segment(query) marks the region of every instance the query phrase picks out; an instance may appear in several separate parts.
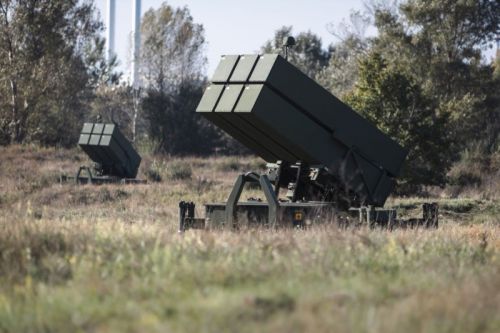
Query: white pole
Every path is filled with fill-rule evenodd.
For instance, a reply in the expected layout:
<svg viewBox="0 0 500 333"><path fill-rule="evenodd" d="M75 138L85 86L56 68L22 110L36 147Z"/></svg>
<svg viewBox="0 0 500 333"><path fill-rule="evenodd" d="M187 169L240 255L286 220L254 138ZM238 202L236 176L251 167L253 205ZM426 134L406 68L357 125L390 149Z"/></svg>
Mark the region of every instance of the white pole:
<svg viewBox="0 0 500 333"><path fill-rule="evenodd" d="M114 43L115 35L115 11L116 7L115 0L107 0L107 27L106 50L106 54L108 62L110 61L114 54L115 42Z"/></svg>
<svg viewBox="0 0 500 333"><path fill-rule="evenodd" d="M140 37L141 21L141 0L133 0L132 17L132 52L131 75L131 82L133 89L134 114L132 124L132 132L133 138L131 139L135 142L136 138L136 134L137 120L139 111L140 97L140 88L139 69L140 45L141 41Z"/></svg>
<svg viewBox="0 0 500 333"><path fill-rule="evenodd" d="M132 41L133 45L132 49L131 78L131 82L132 86L136 89L139 87L138 66L139 57L140 53L140 31L141 9L141 0L133 0L132 17Z"/></svg>

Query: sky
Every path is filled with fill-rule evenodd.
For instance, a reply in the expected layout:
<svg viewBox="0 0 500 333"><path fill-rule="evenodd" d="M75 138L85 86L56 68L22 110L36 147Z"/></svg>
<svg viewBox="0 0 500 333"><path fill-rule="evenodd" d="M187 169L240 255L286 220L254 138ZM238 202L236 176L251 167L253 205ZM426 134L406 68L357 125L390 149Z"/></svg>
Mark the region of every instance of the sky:
<svg viewBox="0 0 500 333"><path fill-rule="evenodd" d="M254 0L250 1L232 0L168 0L168 4L174 7L188 7L195 23L203 24L205 31L205 37L207 41L206 54L208 62L206 70L209 76L213 73L222 54L246 54L257 53L264 42L272 38L276 30L285 25L292 25L294 34L309 30L321 37L325 46L338 40L327 30L328 24L336 26L349 17L351 10L363 10L363 0ZM132 0L116 0L115 50L120 62L119 69L128 75L126 65L128 60L129 37L132 27ZM142 13L151 8L158 8L165 0L142 0ZM106 0L96 0L96 5L100 12L101 19L106 23Z"/></svg>

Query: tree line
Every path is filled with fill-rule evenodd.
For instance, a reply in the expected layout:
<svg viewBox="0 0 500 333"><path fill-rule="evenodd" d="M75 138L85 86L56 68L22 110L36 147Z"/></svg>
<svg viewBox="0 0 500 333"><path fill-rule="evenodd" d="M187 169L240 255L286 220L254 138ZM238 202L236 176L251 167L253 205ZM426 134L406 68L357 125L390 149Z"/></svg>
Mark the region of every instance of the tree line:
<svg viewBox="0 0 500 333"><path fill-rule="evenodd" d="M340 26L330 26L329 30L339 41L325 46L317 35L310 31L294 34L292 26L279 28L262 47L262 52L281 52L283 38L294 35L297 43L288 56L290 61L411 151L404 171L403 183L409 185L443 185L450 181L449 170L468 152L473 151L487 160L499 156L500 118L500 57L498 53L495 59L485 59L485 51L499 42L500 4L491 0L423 0L389 1L371 0L363 11L354 12ZM206 43L203 26L195 22L187 8L175 8L164 2L158 9L149 9L142 18L140 66L141 90L136 90L123 83L123 75L116 71L117 59L106 59L104 53L103 27L92 0L0 0L0 144L35 142L44 145L72 146L75 142L82 123L100 115L106 120L118 123L125 133L138 144L147 143L158 153L179 154L248 153L244 148L221 131L196 115L194 110L207 82L204 72L206 61L204 50ZM377 36L366 37L368 26L376 26Z"/></svg>

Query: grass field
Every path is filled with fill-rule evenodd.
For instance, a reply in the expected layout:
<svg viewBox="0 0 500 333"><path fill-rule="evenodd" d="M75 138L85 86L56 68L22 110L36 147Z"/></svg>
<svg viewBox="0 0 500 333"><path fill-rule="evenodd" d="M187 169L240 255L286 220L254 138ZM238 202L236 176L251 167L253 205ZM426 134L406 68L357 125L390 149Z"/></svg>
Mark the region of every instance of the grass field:
<svg viewBox="0 0 500 333"><path fill-rule="evenodd" d="M177 234L177 202L183 198L201 203L226 199L235 177L239 172L261 168L263 163L253 158L168 159L145 157L140 176L162 181L141 185L76 186L71 184L58 185L58 176L63 171L72 172L87 160L76 150L58 150L16 146L0 150L0 332L340 332L500 332L500 199L494 196L473 195L468 198L391 198L386 206L397 207L401 214L411 216L420 213L419 203L435 200L440 203L440 228L436 230L398 230L393 232L363 228L339 230L334 226L319 226L306 230L189 231L182 235Z"/></svg>

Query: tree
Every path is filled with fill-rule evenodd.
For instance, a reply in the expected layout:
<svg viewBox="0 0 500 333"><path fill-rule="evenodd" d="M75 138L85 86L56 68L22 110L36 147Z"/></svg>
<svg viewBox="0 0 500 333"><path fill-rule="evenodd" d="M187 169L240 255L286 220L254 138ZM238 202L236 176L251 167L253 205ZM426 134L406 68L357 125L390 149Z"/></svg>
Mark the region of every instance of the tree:
<svg viewBox="0 0 500 333"><path fill-rule="evenodd" d="M311 78L316 79L321 70L327 65L331 55L331 50L323 48L321 38L309 31L300 33L295 37L296 41L296 45L292 47L291 51L288 56L289 61L300 69ZM267 41L261 49L263 53L280 53L283 49L283 42L285 38L292 35L292 26L284 26L275 32L274 39Z"/></svg>
<svg viewBox="0 0 500 333"><path fill-rule="evenodd" d="M358 69L359 61L368 47L366 40L361 39L356 36L350 36L333 46L331 57L327 65L321 71L317 77L318 82L336 96L340 98L353 89L355 84L358 79Z"/></svg>
<svg viewBox="0 0 500 333"><path fill-rule="evenodd" d="M151 9L143 15L141 30L142 37L141 58L141 72L144 85L157 91L166 92L176 91L185 81L200 80L206 63L206 59L203 52L205 44L204 29L202 25L194 23L187 7L175 9L164 2L157 10Z"/></svg>
<svg viewBox="0 0 500 333"><path fill-rule="evenodd" d="M490 113L488 132L490 135L487 139L487 151L497 155L497 160L500 161L500 92L500 48L497 47L496 56L495 60L492 67L493 71L493 79L491 82L488 101L491 104L487 107L491 109Z"/></svg>
<svg viewBox="0 0 500 333"><path fill-rule="evenodd" d="M373 40L373 48L391 62L395 62L405 69L422 88L423 94L436 103L436 114L446 114L450 120L443 131L452 132L455 157L458 152L468 145L494 135L489 128L495 113L491 97L492 69L482 58L482 50L486 47L492 46L500 31L500 5L494 0L408 0L395 9L379 8L375 7L375 23L380 35Z"/></svg>
<svg viewBox="0 0 500 333"><path fill-rule="evenodd" d="M403 184L412 185L443 185L445 181L445 176L450 164L447 148L448 144L446 133L442 131L446 117L439 117L435 114L432 102L425 97L420 86L407 74L396 66L389 66L387 62L379 53L372 53L360 63L359 72L359 79L353 91L345 97L345 101L366 118L372 121L376 126L403 146L409 149L409 155L401 177Z"/></svg>
<svg viewBox="0 0 500 333"><path fill-rule="evenodd" d="M358 11L352 11L348 21L344 20L336 28L330 23L328 31L340 41L330 47L331 53L330 60L317 77L318 82L332 93L340 98L354 88L354 85L358 78L358 65L359 61L366 53L369 47L369 40L365 36L367 28L371 22L371 18L365 13Z"/></svg>
<svg viewBox="0 0 500 333"><path fill-rule="evenodd" d="M201 97L205 82L203 71L206 60L203 52L205 43L203 26L195 23L186 7L175 9L164 2L158 10L151 9L144 15L141 29L142 37L141 71L146 92L141 104L148 126L148 132L156 147L156 151L171 154L209 154L220 136L213 127L195 113L196 106Z"/></svg>
<svg viewBox="0 0 500 333"><path fill-rule="evenodd" d="M3 143L17 143L25 141L38 141L45 144L59 144L68 145L74 141L85 114L84 105L91 95L92 90L108 67L102 65L102 40L99 35L103 25L94 17L95 8L91 0L0 0L0 90L3 95L0 112L0 130Z"/></svg>
<svg viewBox="0 0 500 333"><path fill-rule="evenodd" d="M207 122L194 112L203 92L203 82L186 82L181 86L176 94L167 94L164 92L152 89L148 90L147 94L142 103L142 108L147 118L149 126L149 133L155 144L156 151L176 155L196 154L201 155L206 155L212 152L214 145L218 138L217 132Z"/></svg>

